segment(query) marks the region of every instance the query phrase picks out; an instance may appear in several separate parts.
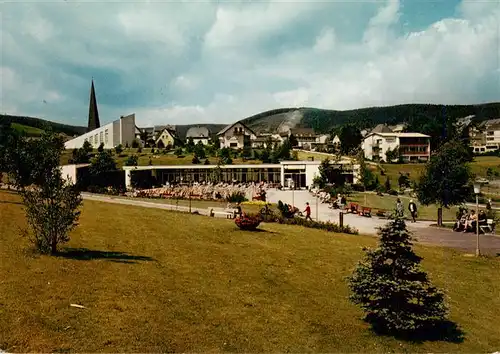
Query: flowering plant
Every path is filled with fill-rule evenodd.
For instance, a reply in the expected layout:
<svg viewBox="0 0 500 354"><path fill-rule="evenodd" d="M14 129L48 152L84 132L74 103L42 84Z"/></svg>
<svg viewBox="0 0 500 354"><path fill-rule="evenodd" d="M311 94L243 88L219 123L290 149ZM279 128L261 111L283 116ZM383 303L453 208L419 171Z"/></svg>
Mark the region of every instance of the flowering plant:
<svg viewBox="0 0 500 354"><path fill-rule="evenodd" d="M240 229L245 230L255 230L259 225L261 221L261 219L259 216L243 215L242 216L235 219L235 223Z"/></svg>

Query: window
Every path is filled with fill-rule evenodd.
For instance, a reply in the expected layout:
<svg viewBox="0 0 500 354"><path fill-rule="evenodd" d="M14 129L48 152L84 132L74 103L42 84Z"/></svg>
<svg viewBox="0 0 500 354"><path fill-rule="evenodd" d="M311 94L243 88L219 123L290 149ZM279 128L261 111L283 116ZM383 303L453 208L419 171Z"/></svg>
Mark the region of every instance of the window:
<svg viewBox="0 0 500 354"><path fill-rule="evenodd" d="M94 144L97 145L98 143L98 134L95 134L94 137Z"/></svg>
<svg viewBox="0 0 500 354"><path fill-rule="evenodd" d="M108 144L108 129L106 129L105 132L105 144Z"/></svg>
<svg viewBox="0 0 500 354"><path fill-rule="evenodd" d="M93 142L93 138L91 135L89 138L89 142L92 146Z"/></svg>
<svg viewBox="0 0 500 354"><path fill-rule="evenodd" d="M238 145L238 143L230 143L230 147L237 147Z"/></svg>
<svg viewBox="0 0 500 354"><path fill-rule="evenodd" d="M103 132L100 132L100 137L99 142L100 144L103 143L104 139L103 138Z"/></svg>

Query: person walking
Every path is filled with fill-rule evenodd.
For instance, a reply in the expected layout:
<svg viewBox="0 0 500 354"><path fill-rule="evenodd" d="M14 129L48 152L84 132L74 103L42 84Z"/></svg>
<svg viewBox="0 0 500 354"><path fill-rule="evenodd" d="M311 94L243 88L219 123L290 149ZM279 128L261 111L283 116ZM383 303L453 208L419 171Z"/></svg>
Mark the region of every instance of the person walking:
<svg viewBox="0 0 500 354"><path fill-rule="evenodd" d="M412 200L411 199L408 208L410 212L412 218L412 222L416 222L417 212L417 207L416 203Z"/></svg>
<svg viewBox="0 0 500 354"><path fill-rule="evenodd" d="M402 218L404 215L404 208L403 204L400 199L401 198L397 198L396 207L396 216Z"/></svg>
<svg viewBox="0 0 500 354"><path fill-rule="evenodd" d="M311 214L311 210L310 206L308 202L306 202L306 207L304 211L306 215L305 220L309 220L312 221Z"/></svg>

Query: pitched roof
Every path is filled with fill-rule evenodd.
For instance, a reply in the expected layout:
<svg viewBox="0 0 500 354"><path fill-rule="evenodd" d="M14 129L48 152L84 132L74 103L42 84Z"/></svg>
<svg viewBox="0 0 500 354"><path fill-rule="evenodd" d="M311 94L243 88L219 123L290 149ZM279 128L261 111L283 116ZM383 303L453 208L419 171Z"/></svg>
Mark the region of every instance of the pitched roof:
<svg viewBox="0 0 500 354"><path fill-rule="evenodd" d="M230 129L235 125L237 124L241 124L245 129L249 131L253 134L256 135L256 133L251 129L243 123L241 121L237 121L239 122L236 122L227 126L217 133L217 135L221 135L228 131Z"/></svg>
<svg viewBox="0 0 500 354"><path fill-rule="evenodd" d="M295 135L296 136L314 136L316 135L313 128L291 128L290 130L291 134Z"/></svg>
<svg viewBox="0 0 500 354"><path fill-rule="evenodd" d="M423 137L428 138L431 136L420 133L407 132L405 133L380 133L374 132L376 133L371 132L373 133L368 134L365 138L372 135L378 135L384 137L401 137L403 138L408 137L406 138L415 137Z"/></svg>
<svg viewBox="0 0 500 354"><path fill-rule="evenodd" d="M186 138L209 138L210 136L210 131L207 127L199 126L197 127L193 127L189 128L186 134Z"/></svg>
<svg viewBox="0 0 500 354"><path fill-rule="evenodd" d="M379 124L369 133L392 133L393 131L385 124Z"/></svg>

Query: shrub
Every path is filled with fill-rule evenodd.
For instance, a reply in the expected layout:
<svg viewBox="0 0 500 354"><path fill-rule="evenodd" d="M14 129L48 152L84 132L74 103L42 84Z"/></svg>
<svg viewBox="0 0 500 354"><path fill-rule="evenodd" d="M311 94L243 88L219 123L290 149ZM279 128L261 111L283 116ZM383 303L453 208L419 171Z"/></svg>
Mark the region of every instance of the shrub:
<svg viewBox="0 0 500 354"><path fill-rule="evenodd" d="M388 194L393 196L397 196L398 194L399 193L395 190L391 189L387 191Z"/></svg>
<svg viewBox="0 0 500 354"><path fill-rule="evenodd" d="M137 166L138 162L138 157L135 155L131 155L133 156L129 156L125 162L125 166Z"/></svg>
<svg viewBox="0 0 500 354"><path fill-rule="evenodd" d="M138 153L141 153L142 152L142 148L140 145L137 150Z"/></svg>
<svg viewBox="0 0 500 354"><path fill-rule="evenodd" d="M97 151L100 152L104 151L104 143L101 143L98 148Z"/></svg>
<svg viewBox="0 0 500 354"><path fill-rule="evenodd" d="M192 164L200 164L200 161L197 155L195 154L192 159Z"/></svg>
<svg viewBox="0 0 500 354"><path fill-rule="evenodd" d="M121 144L120 144L115 147L115 151L118 155L122 153L123 152L123 148Z"/></svg>
<svg viewBox="0 0 500 354"><path fill-rule="evenodd" d="M348 279L351 292L350 299L364 310L365 314L364 318L376 332L398 336L411 336L416 334L431 333L444 323L447 311L444 301L444 294L439 290L430 284L426 273L420 269L419 264L422 258L416 255L412 249L411 236L403 220L397 218L379 229L380 243L377 249L363 249L366 253L365 257L357 266L353 273Z"/></svg>
<svg viewBox="0 0 500 354"><path fill-rule="evenodd" d="M240 203L248 200L246 199L245 195L241 192L233 192L231 195L226 198L228 202L233 203Z"/></svg>
<svg viewBox="0 0 500 354"><path fill-rule="evenodd" d="M256 230L257 226L258 227L262 220L261 220L260 216L256 215L257 216L251 215L244 215L235 219L235 223L240 229L250 231Z"/></svg>
<svg viewBox="0 0 500 354"><path fill-rule="evenodd" d="M132 142L131 147L134 148L139 148L140 146L139 141L136 139L135 138Z"/></svg>
<svg viewBox="0 0 500 354"><path fill-rule="evenodd" d="M342 233L357 235L359 232L357 229L348 225L340 226L339 224L327 221L328 222L306 220L303 218L298 217L288 218L280 217L282 218L278 218L277 222L281 224L296 225L302 226L310 228L319 229L324 230L329 232Z"/></svg>

